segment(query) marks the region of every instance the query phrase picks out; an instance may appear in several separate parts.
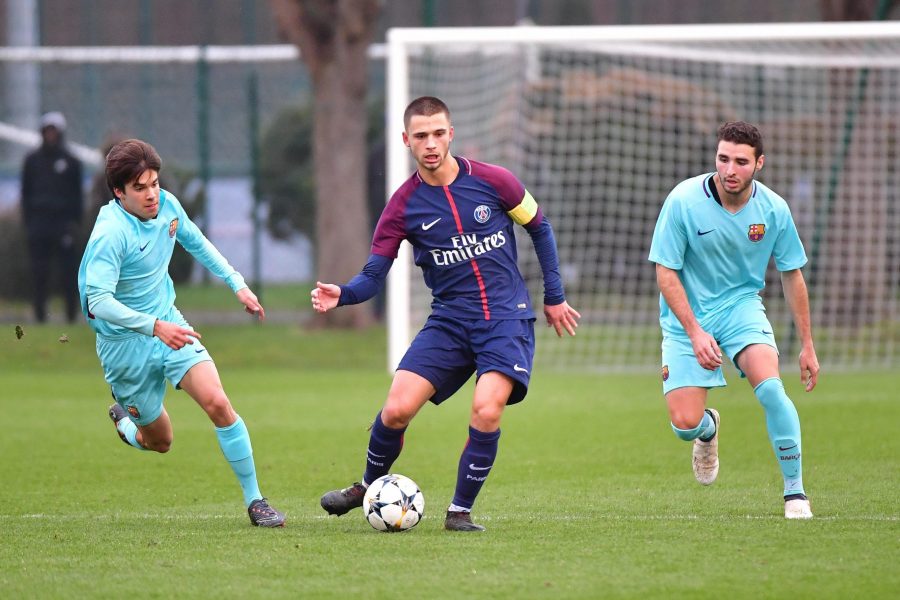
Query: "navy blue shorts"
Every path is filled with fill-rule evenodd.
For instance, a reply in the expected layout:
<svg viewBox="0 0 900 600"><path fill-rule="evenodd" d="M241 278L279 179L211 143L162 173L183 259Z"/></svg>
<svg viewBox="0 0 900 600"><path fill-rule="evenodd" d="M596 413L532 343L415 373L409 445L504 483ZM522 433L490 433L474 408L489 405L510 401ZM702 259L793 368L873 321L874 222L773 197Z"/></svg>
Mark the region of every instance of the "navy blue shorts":
<svg viewBox="0 0 900 600"><path fill-rule="evenodd" d="M399 364L398 369L410 371L427 379L437 390L430 402L439 404L451 396L475 373L479 377L486 372L495 371L505 374L514 381L514 387L507 404L514 404L523 400L526 395L533 363L535 343L534 332L534 319L512 320L451 319L431 316L417 335Z"/></svg>

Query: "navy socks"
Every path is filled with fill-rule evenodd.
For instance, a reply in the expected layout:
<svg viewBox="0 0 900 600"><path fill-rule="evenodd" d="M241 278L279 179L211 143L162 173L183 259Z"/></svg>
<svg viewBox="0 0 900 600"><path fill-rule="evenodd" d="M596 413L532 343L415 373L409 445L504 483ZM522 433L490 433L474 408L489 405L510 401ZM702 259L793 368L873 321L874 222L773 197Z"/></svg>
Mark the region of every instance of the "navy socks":
<svg viewBox="0 0 900 600"><path fill-rule="evenodd" d="M366 467L363 477L363 483L367 486L380 477L389 473L390 468L399 456L403 445L403 438L406 428L398 429L393 429L383 425L380 410L373 423L367 452Z"/></svg>
<svg viewBox="0 0 900 600"><path fill-rule="evenodd" d="M458 469L457 485L450 510L461 511L470 511L480 490L489 474L497 454L500 430L488 433L479 431L469 426L469 438L460 458Z"/></svg>

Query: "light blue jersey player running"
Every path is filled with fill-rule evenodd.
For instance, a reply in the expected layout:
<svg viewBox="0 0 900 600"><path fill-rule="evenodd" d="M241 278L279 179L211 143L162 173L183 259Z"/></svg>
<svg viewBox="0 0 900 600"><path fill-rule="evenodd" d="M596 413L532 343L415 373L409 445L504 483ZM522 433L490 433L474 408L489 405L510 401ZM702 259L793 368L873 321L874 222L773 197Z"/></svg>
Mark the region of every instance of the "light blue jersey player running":
<svg viewBox="0 0 900 600"><path fill-rule="evenodd" d="M426 96L414 100L405 110L403 140L418 164L415 173L393 194L376 225L370 257L362 271L343 286L319 282L311 294L314 309L321 313L340 306L359 303L374 296L382 285L404 239L414 247L414 257L432 294L432 313L399 364L385 404L373 422L362 480L349 487L324 493L320 504L329 514L341 515L362 505L366 487L388 472L400 454L406 428L421 408L429 401L437 405L450 397L475 373L476 381L467 441L458 462L457 484L443 524L446 530L473 532L485 529L471 520L472 506L494 466L500 435L500 423L505 407L522 401L527 394L534 354L534 313L525 282L517 266L515 232L520 225L531 237L544 277L544 316L560 337L564 331L574 336L580 314L567 304L559 272L556 244L550 222L522 183L507 169L449 154L453 133L448 106L438 98Z"/></svg>
<svg viewBox="0 0 900 600"><path fill-rule="evenodd" d="M808 262L786 201L753 178L765 162L761 136L756 126L743 122L728 122L719 129L715 172L685 180L673 189L662 207L653 235L649 258L656 266L660 297L660 322L662 330L662 371L663 387L674 432L682 440L693 440L693 468L696 479L705 486L714 482L719 470L718 449L719 412L705 408L708 389L725 385L721 367L724 352L749 382L765 411L768 434L783 476L785 518L806 519L813 517L802 482L800 422L796 408L786 393L780 376L777 345L759 293L765 286L765 274L770 258L774 258L801 342L800 371L808 392L816 386L819 368L811 333L808 293L800 268Z"/></svg>
<svg viewBox="0 0 900 600"><path fill-rule="evenodd" d="M113 146L106 158L106 181L115 198L100 210L79 268L78 283L83 313L97 336L96 349L115 402L108 410L121 439L134 448L165 453L170 449L173 437L171 421L163 405L167 378L176 389L184 389L212 419L222 452L238 478L252 525L267 527L283 527L285 516L270 506L259 490L248 429L227 398L211 356L200 342L201 335L191 328L174 304L175 294L168 268L176 241L212 272L227 283L248 312L264 319L264 310L243 279L191 221L174 195L158 188L161 161L155 149L144 141L129 139Z"/></svg>

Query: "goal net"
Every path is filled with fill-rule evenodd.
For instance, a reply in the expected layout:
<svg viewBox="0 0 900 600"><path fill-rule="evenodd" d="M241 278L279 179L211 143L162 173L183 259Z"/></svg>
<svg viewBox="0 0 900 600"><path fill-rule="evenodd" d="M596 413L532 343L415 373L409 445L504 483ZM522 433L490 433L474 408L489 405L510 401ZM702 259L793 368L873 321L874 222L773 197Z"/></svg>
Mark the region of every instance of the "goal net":
<svg viewBox="0 0 900 600"><path fill-rule="evenodd" d="M388 193L409 176L414 166L400 140L403 110L410 99L431 94L447 101L456 133L452 153L505 166L521 177L554 225L568 302L583 314L576 338L557 342L552 330L538 326L537 363L545 368L579 371L648 371L659 367L658 295L654 266L647 261L650 239L661 204L672 187L685 178L714 170L716 129L725 120L740 119L758 124L763 133L767 160L759 179L788 200L811 262L803 269L810 289L813 331L820 361L830 369L896 368L900 323L900 191L900 23L542 28L391 29L388 36ZM429 312L430 297L406 244L389 280L389 363L395 365ZM763 294L785 366L795 368L799 346L777 272L771 264ZM518 235L520 266L539 312L542 295L541 272L527 233Z"/></svg>

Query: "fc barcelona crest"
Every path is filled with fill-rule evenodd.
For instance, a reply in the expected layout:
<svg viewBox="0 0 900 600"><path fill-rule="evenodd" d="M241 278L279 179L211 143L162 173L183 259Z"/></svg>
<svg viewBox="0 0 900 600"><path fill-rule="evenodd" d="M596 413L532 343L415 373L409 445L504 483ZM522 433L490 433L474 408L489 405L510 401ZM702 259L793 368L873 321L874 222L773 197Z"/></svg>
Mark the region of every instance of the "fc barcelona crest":
<svg viewBox="0 0 900 600"><path fill-rule="evenodd" d="M749 226L748 237L751 242L758 242L762 240L766 232L766 228L765 224L753 224Z"/></svg>
<svg viewBox="0 0 900 600"><path fill-rule="evenodd" d="M664 365L662 368L662 379L664 382L668 380L669 376L669 370L668 365Z"/></svg>
<svg viewBox="0 0 900 600"><path fill-rule="evenodd" d="M127 411L132 418L139 419L140 417L140 413L137 407L132 405L128 406L127 407Z"/></svg>
<svg viewBox="0 0 900 600"><path fill-rule="evenodd" d="M174 237L177 231L179 220L176 218L169 223L168 235L169 233L170 238Z"/></svg>

